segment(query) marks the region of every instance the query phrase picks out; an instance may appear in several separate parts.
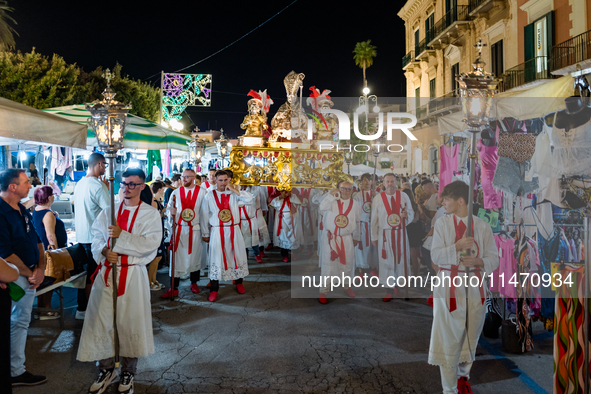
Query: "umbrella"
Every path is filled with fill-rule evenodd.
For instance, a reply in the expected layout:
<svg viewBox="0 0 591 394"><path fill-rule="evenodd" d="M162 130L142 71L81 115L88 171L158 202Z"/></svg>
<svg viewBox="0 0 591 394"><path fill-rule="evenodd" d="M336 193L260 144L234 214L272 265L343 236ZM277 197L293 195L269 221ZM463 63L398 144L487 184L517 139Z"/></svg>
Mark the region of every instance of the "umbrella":
<svg viewBox="0 0 591 394"><path fill-rule="evenodd" d="M135 115L129 114L127 116L129 122L126 128L126 132L123 143L124 148L131 149L156 150L159 149L175 149L187 152L188 148L187 143L192 140L190 136L187 136ZM87 125L87 121L90 116L90 112L86 110L84 105L71 105L73 106L57 107L42 110L45 112L80 124L84 124L87 129L87 146L92 147L96 145L96 138L93 131Z"/></svg>

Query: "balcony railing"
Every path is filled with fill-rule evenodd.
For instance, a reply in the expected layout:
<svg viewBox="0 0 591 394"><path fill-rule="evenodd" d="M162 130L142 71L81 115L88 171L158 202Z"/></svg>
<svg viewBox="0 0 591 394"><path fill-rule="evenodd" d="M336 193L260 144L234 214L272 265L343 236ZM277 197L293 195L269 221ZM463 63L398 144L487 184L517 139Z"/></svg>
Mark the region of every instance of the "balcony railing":
<svg viewBox="0 0 591 394"><path fill-rule="evenodd" d="M433 50L433 48L427 45L430 40L427 39L429 38L424 38L426 39L421 40L418 46L415 47L415 56L419 56L422 53L427 50Z"/></svg>
<svg viewBox="0 0 591 394"><path fill-rule="evenodd" d="M471 12L473 11L483 4L492 0L470 0L469 5L469 12Z"/></svg>
<svg viewBox="0 0 591 394"><path fill-rule="evenodd" d="M402 59L402 66L403 68L407 66L410 62L415 60L415 52L411 50L410 52L405 55Z"/></svg>
<svg viewBox="0 0 591 394"><path fill-rule="evenodd" d="M540 57L535 57L525 62L505 71L503 75L503 80L504 90L508 90L534 81L544 79L552 78L552 75L549 73L548 60L547 56L538 56Z"/></svg>
<svg viewBox="0 0 591 394"><path fill-rule="evenodd" d="M433 116L445 110L451 110L455 107L460 106L460 94L459 90L454 90L444 95L439 97L435 97L429 100L429 102L416 108L411 111L418 119L423 119L429 116Z"/></svg>
<svg viewBox="0 0 591 394"><path fill-rule="evenodd" d="M591 31L587 31L564 42L554 46L552 49L549 64L551 71L559 70L563 68L591 58Z"/></svg>
<svg viewBox="0 0 591 394"><path fill-rule="evenodd" d="M426 36L430 38L430 42L442 33L454 23L460 21L467 21L468 15L470 9L468 5L458 5L453 7L439 20L435 24L432 29L429 29Z"/></svg>

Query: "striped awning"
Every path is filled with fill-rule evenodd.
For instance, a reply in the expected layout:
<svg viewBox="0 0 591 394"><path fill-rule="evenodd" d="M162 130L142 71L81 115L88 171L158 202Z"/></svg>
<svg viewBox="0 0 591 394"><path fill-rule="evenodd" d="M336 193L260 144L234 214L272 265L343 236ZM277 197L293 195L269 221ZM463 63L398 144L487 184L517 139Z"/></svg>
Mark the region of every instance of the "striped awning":
<svg viewBox="0 0 591 394"><path fill-rule="evenodd" d="M190 136L187 136L153 122L131 114L127 114L129 122L126 128L126 132L123 143L124 148L131 149L153 150L164 149L173 149L188 152L188 143L192 140ZM74 106L57 107L42 110L44 111L81 124L86 124L90 116L90 112L86 110L84 105L72 105ZM92 129L87 128L87 147L91 148L97 145L96 141L96 137Z"/></svg>

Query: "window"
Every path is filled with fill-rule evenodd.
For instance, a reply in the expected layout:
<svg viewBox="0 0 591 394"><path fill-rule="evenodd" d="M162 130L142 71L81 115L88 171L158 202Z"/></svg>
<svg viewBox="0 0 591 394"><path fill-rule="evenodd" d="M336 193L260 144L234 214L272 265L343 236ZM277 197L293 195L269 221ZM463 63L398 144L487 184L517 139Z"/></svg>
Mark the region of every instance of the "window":
<svg viewBox="0 0 591 394"><path fill-rule="evenodd" d="M553 10L539 19L524 27L524 57L525 63L524 67L525 73L525 83L530 82L534 80L548 77L547 73L548 57L551 53L551 49L554 42L554 23Z"/></svg>
<svg viewBox="0 0 591 394"><path fill-rule="evenodd" d="M415 56L418 56L419 54L419 46L420 40L419 36L420 30L421 29L417 28L414 33L414 38L415 52Z"/></svg>
<svg viewBox="0 0 591 394"><path fill-rule="evenodd" d="M428 43L434 39L434 12L429 15L425 21L426 41Z"/></svg>
<svg viewBox="0 0 591 394"><path fill-rule="evenodd" d="M452 94L455 98L459 95L458 87L459 88L456 78L457 77L459 76L459 63L456 63L451 66L451 87Z"/></svg>
<svg viewBox="0 0 591 394"><path fill-rule="evenodd" d="M501 40L491 45L491 71L494 76L499 77L504 73L503 47L503 40Z"/></svg>
<svg viewBox="0 0 591 394"><path fill-rule="evenodd" d="M436 97L436 78L434 78L429 81L430 97L432 98Z"/></svg>

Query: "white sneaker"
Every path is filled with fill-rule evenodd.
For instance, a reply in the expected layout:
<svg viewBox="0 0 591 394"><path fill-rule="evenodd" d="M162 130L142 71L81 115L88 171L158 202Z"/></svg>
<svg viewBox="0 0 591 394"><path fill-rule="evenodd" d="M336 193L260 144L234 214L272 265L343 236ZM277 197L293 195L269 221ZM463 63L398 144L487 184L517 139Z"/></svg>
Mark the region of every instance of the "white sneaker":
<svg viewBox="0 0 591 394"><path fill-rule="evenodd" d="M86 311L77 311L75 317L76 320L83 320L85 319L85 315Z"/></svg>
<svg viewBox="0 0 591 394"><path fill-rule="evenodd" d="M120 394L133 394L134 392L134 384L133 386L134 375L129 372L123 372L120 380L117 392Z"/></svg>
<svg viewBox="0 0 591 394"><path fill-rule="evenodd" d="M101 394L105 392L109 385L118 375L117 370L107 370L101 369L97 378L89 389L88 394Z"/></svg>

